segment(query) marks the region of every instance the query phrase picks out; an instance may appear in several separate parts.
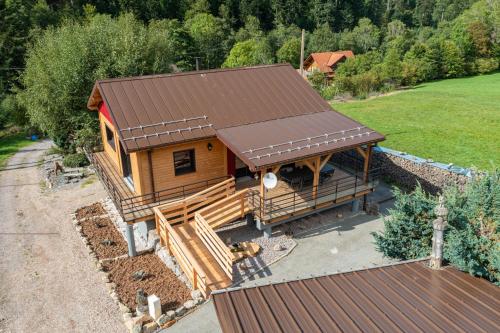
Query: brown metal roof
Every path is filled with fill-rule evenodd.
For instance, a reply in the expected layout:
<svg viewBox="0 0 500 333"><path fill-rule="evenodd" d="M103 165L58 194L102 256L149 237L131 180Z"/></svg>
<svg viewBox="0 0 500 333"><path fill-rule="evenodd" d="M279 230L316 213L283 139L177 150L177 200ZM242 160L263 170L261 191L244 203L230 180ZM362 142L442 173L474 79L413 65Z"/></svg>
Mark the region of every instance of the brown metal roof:
<svg viewBox="0 0 500 333"><path fill-rule="evenodd" d="M383 140L384 136L335 111L316 112L317 113L277 119L256 123L226 128L217 130L217 137L253 170L269 165L305 158L316 155L341 150L359 145Z"/></svg>
<svg viewBox="0 0 500 333"><path fill-rule="evenodd" d="M301 280L237 290L212 293L218 318L223 332L408 332L500 332L500 288L480 278L476 278L450 267L440 270L432 270L425 266L426 262L419 261Z"/></svg>
<svg viewBox="0 0 500 333"><path fill-rule="evenodd" d="M204 138L218 136L228 145L236 149L291 140L301 139L300 135L309 136L350 129L362 125L332 110L329 104L318 95L304 79L288 64L275 65L145 76L97 81L88 102L89 109L97 109L100 102L104 102L127 152L135 151ZM251 163L256 166L279 160L275 157L264 161ZM357 139L348 143L373 141L374 136ZM238 131L243 132L242 139L233 144L234 138L239 137ZM271 135L268 129L277 127L281 129ZM287 156L300 157L300 153L296 152ZM328 120L327 124L318 124L323 120ZM313 150L304 151L305 156ZM294 133L289 132L292 125Z"/></svg>

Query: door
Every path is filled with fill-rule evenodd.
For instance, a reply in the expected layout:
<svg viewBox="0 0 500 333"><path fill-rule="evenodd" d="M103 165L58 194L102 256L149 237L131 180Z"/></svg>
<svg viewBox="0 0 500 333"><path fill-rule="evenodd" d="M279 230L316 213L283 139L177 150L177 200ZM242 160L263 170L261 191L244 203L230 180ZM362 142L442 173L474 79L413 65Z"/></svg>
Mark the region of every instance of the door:
<svg viewBox="0 0 500 333"><path fill-rule="evenodd" d="M120 141L120 150L122 169L123 177L124 177L126 181L128 181L133 187L133 182L131 170L131 166L130 155L125 153L125 152L121 143Z"/></svg>
<svg viewBox="0 0 500 333"><path fill-rule="evenodd" d="M227 171L228 175L235 176L236 170L236 164L235 155L228 147L227 149Z"/></svg>

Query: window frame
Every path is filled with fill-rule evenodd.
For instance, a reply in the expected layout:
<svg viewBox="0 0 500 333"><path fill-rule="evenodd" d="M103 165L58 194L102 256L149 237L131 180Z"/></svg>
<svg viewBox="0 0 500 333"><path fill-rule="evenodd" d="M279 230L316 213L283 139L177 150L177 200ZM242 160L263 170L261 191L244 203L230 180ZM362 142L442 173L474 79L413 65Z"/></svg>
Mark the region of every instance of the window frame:
<svg viewBox="0 0 500 333"><path fill-rule="evenodd" d="M186 149L178 151L173 152L173 158L174 174L175 176L179 176L187 174L196 172L196 166L195 149L193 148L191 149ZM183 167L176 166L176 155L182 154L186 154L184 153L188 153L190 164L189 166L181 166Z"/></svg>
<svg viewBox="0 0 500 333"><path fill-rule="evenodd" d="M115 136L115 134L111 128L106 124L104 124L105 126L105 138L108 145L115 151L116 151ZM110 140L109 135L113 136L112 137Z"/></svg>

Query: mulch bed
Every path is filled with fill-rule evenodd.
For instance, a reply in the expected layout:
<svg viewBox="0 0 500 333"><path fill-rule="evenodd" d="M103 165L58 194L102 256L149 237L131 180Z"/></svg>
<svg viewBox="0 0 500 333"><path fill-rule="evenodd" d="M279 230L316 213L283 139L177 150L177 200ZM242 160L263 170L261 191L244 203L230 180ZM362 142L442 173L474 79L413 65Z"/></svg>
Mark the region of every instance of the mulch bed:
<svg viewBox="0 0 500 333"><path fill-rule="evenodd" d="M81 222L82 232L88 240L93 251L95 252L98 259L103 259L114 258L126 254L128 250L127 244L123 237L109 218L98 218L88 219Z"/></svg>
<svg viewBox="0 0 500 333"><path fill-rule="evenodd" d="M99 202L96 202L96 203L80 208L76 210L76 217L78 220L89 217L103 215L107 213L106 211Z"/></svg>
<svg viewBox="0 0 500 333"><path fill-rule="evenodd" d="M159 297L162 305L162 311L174 310L191 298L190 292L184 283L180 281L172 271L166 267L164 263L154 254L149 253L138 256L119 259L103 264L104 271L109 272L109 279L116 284L116 290L121 302L128 306L133 311L136 307L136 290L142 288L147 296L154 294ZM137 281L132 277L134 273L143 270L147 275L143 280Z"/></svg>

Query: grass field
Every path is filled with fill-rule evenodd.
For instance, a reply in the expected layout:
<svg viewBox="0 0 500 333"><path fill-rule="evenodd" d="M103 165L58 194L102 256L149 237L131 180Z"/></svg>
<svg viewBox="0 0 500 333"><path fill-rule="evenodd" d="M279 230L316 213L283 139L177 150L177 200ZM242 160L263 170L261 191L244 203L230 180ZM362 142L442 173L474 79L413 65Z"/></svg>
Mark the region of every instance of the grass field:
<svg viewBox="0 0 500 333"><path fill-rule="evenodd" d="M0 170L4 166L8 159L13 155L20 149L32 143L32 141L26 139L26 134L23 132L19 133L9 134L0 133Z"/></svg>
<svg viewBox="0 0 500 333"><path fill-rule="evenodd" d="M422 84L409 91L363 101L357 101L345 103L333 102L332 106L339 111L386 135L386 141L382 142L383 146L440 162L466 167L474 166L483 169L491 169L495 166L500 168L500 73L488 75L440 81Z"/></svg>

